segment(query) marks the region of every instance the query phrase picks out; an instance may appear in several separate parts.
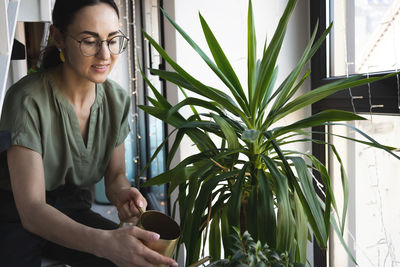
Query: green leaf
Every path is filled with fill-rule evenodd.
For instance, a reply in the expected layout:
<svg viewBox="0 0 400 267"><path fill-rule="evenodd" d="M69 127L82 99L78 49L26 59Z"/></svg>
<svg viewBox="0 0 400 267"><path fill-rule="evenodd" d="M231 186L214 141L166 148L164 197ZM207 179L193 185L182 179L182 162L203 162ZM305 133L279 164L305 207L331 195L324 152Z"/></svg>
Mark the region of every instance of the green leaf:
<svg viewBox="0 0 400 267"><path fill-rule="evenodd" d="M252 2L253 1L249 0L248 11L247 27L248 35L247 40L248 38L248 60L247 64L248 68L248 91L249 101L252 102L252 99L255 93L255 89L257 76L257 67L256 44L256 40L254 20L253 15Z"/></svg>
<svg viewBox="0 0 400 267"><path fill-rule="evenodd" d="M200 238L200 231L199 231L202 221L198 218L201 218L205 211L208 205L210 195L220 182L235 175L239 174L238 170L235 171L212 175L209 179L201 184L200 192L198 194L195 201L193 210L192 215L193 218L197 218L193 222L191 226L192 230L191 242L195 242L195 240ZM203 171L208 167L200 166L199 171ZM202 175L200 174L194 173L193 176L197 178ZM200 180L199 178L195 180Z"/></svg>
<svg viewBox="0 0 400 267"><path fill-rule="evenodd" d="M357 132L365 138L369 140L373 145L373 146L381 149L384 150L393 156L398 159L400 159L400 156L399 156L395 154L391 151L390 147L385 146L379 143L371 137L357 128L347 124L339 123L324 123L327 125L339 125L343 126L348 127Z"/></svg>
<svg viewBox="0 0 400 267"><path fill-rule="evenodd" d="M174 141L168 152L168 154L166 164L166 169L169 170L171 165L171 163L175 155L178 150L181 143L185 134L185 130L183 129L179 129L176 134ZM172 131L175 132L175 131L176 130Z"/></svg>
<svg viewBox="0 0 400 267"><path fill-rule="evenodd" d="M218 215L214 216L211 222L210 227L209 249L210 255L213 261L221 259L221 234L219 224L219 215L217 214Z"/></svg>
<svg viewBox="0 0 400 267"><path fill-rule="evenodd" d="M199 12L199 16L204 35L208 44L210 50L216 63L219 68L229 80L232 83L233 87L231 91L235 98L243 109L248 114L247 104L246 101L246 97L243 90L239 80L231 65L226 56L215 37L202 15Z"/></svg>
<svg viewBox="0 0 400 267"><path fill-rule="evenodd" d="M163 141L157 148L153 153L153 154L137 177L141 177L144 173L146 171L157 156L162 150L169 139L174 133L176 131L174 130L170 132ZM162 181L165 178L161 178ZM168 182L170 181L166 181L166 183ZM173 156L173 151L172 154Z"/></svg>
<svg viewBox="0 0 400 267"><path fill-rule="evenodd" d="M296 225L296 235L297 247L298 253L297 251L298 256L295 261L301 263L305 264L307 259L307 254L308 232L308 225L307 218L305 214L299 198L297 194L295 192L294 197L294 209Z"/></svg>
<svg viewBox="0 0 400 267"><path fill-rule="evenodd" d="M148 39L151 44L158 52L185 81L189 83L199 92L204 96L214 100L214 101L219 103L224 106L227 110L235 114L239 114L242 119L246 120L247 116L243 111L230 101L228 96L228 98L221 97L221 92L216 89L212 89L199 81L192 76L188 73L167 54L163 48L159 45L157 43L150 35L143 31L143 35ZM162 73L168 73L167 71ZM177 78L176 74L174 78ZM160 71L157 75L159 75Z"/></svg>
<svg viewBox="0 0 400 267"><path fill-rule="evenodd" d="M361 75L354 76L340 80L327 84L305 93L301 95L281 108L278 113L273 116L267 118L263 125L263 129L282 118L304 107L312 104L338 91L346 89L350 87L356 87L364 84L373 82L391 77L395 75L394 73L383 76L363 79L360 79Z"/></svg>
<svg viewBox="0 0 400 267"><path fill-rule="evenodd" d="M228 217L228 212L226 208L224 209L222 209L221 216L221 233L224 251L225 257L232 255L231 249L233 246L233 244L230 233L231 233L230 224Z"/></svg>
<svg viewBox="0 0 400 267"><path fill-rule="evenodd" d="M346 121L361 120L365 120L365 118L351 112L344 111L340 110L325 110L306 118L298 121L290 125L283 127L279 128L273 132L275 137L276 137L295 130L318 126L324 123L332 121Z"/></svg>
<svg viewBox="0 0 400 267"><path fill-rule="evenodd" d="M277 90L276 92L277 98L273 105L269 116L275 113L279 112L280 107L289 100L291 95L293 95L300 86L298 86L303 82L305 78L300 81L299 85L293 89L291 88L296 81L302 70L311 57L310 56L312 49L313 43L317 33L318 25L316 25L312 34L309 42L296 66L285 80ZM308 75L306 72L306 78Z"/></svg>
<svg viewBox="0 0 400 267"><path fill-rule="evenodd" d="M226 139L228 143L228 147L231 149L236 149L241 147L236 134L231 125L221 117L214 115L212 115L212 116L215 121L219 126L224 134L225 138Z"/></svg>
<svg viewBox="0 0 400 267"><path fill-rule="evenodd" d="M343 235L345 224L346 216L348 208L349 190L347 177L341 158L334 145L331 145L332 152L333 152L340 164L341 179L343 195L343 202L342 215L341 228L341 232Z"/></svg>
<svg viewBox="0 0 400 267"><path fill-rule="evenodd" d="M173 175L176 175L175 178L171 179L171 180L168 187L168 196L170 196L173 191L180 185L186 182L193 174L197 169L197 167L193 166L187 166L179 171L175 174Z"/></svg>
<svg viewBox="0 0 400 267"><path fill-rule="evenodd" d="M270 157L263 156L264 161L267 167L271 174L271 176L276 184L277 188L276 194L277 200L278 213L277 218L278 218L277 223L276 249L281 252L290 250L294 236L294 229L292 226L294 221L291 211L291 206L289 200L288 191L289 193L287 178L283 176L272 159L268 158Z"/></svg>
<svg viewBox="0 0 400 267"><path fill-rule="evenodd" d="M261 104L260 105L258 114L256 122L256 126L259 128L261 127L258 125L262 125L262 121L264 117L265 111L267 110L268 104L271 98L271 95L274 89L275 84L277 79L279 67L277 66L276 66L272 74L271 81L263 97L263 100Z"/></svg>
<svg viewBox="0 0 400 267"><path fill-rule="evenodd" d="M189 105L193 105L202 107L208 110L211 110L216 112L221 115L224 113L217 107L215 103L203 100L196 98L191 97L185 99L174 106L168 111L167 118L179 111L182 107Z"/></svg>
<svg viewBox="0 0 400 267"><path fill-rule="evenodd" d="M183 226L182 236L186 236L188 239L187 246L193 249L187 251L187 262L190 264L198 260L200 252L201 240L201 234L198 229L198 227L193 227L193 224L199 221L200 217L194 217L192 212L194 205L196 197L200 188L200 184L198 179L189 179L188 194L186 200L185 211L184 213L186 214L184 228Z"/></svg>
<svg viewBox="0 0 400 267"><path fill-rule="evenodd" d="M218 68L215 64L191 38L184 31L163 9L162 11L164 15L181 35L188 43L201 57L206 63L229 89L235 97L238 102L244 110L248 110L247 105L243 100L246 100L245 96L237 90L237 84L231 82L230 80L221 69ZM236 78L236 79L238 83L238 79ZM240 82L239 84L241 89Z"/></svg>
<svg viewBox="0 0 400 267"><path fill-rule="evenodd" d="M275 68L276 63L282 44L286 31L289 18L296 4L296 0L289 0L287 4L283 15L282 15L276 30L270 43L261 61L259 72L257 79L256 87L254 96L250 105L250 113L253 117L255 123L257 111L259 104L262 100L266 90L268 87L272 79L272 74Z"/></svg>
<svg viewBox="0 0 400 267"><path fill-rule="evenodd" d="M258 220L258 211L260 204L258 200L258 186L256 185L252 185L249 194L247 206L246 227L249 232L254 238L259 239L258 227L259 223L254 223L254 218L257 218L257 222ZM275 233L272 230L271 228L271 233ZM260 209L260 211L264 211L262 210Z"/></svg>
<svg viewBox="0 0 400 267"><path fill-rule="evenodd" d="M324 241L328 239L329 231L326 227L324 219L319 202L318 194L315 190L311 179L310 172L303 158L297 157L288 157L293 163L296 169L301 186L306 200L311 211L312 215L316 222L319 232L323 238Z"/></svg>
<svg viewBox="0 0 400 267"><path fill-rule="evenodd" d="M210 162L207 155L204 153L197 153L199 154L192 155L188 157L183 160L176 166L172 169L165 172L155 177L143 184L144 187L148 186L159 185L164 184L171 181L175 178L175 175L181 171L189 165L192 164L203 161Z"/></svg>
<svg viewBox="0 0 400 267"><path fill-rule="evenodd" d="M259 212L257 212L257 216L258 234L259 232L258 238L262 243L266 243L270 246L274 248L276 247L277 235L276 237L277 230L276 223L276 219L274 205L274 195L270 187L268 179L263 170L259 169L257 171L257 177L259 188L257 196L257 204L256 206Z"/></svg>
<svg viewBox="0 0 400 267"><path fill-rule="evenodd" d="M320 177L324 186L326 196L330 196L332 204L333 207L336 212L337 216L338 214L337 206L336 202L335 197L333 190L333 188L331 185L331 178L328 172L327 167L320 162L315 156L307 154L303 154L308 157L312 164L318 172L320 175ZM341 161L340 157L339 160Z"/></svg>
<svg viewBox="0 0 400 267"><path fill-rule="evenodd" d="M139 60L138 62L139 70L146 83L147 83L155 96L162 106L167 107L171 107L171 105L159 92L150 81L144 73L141 68Z"/></svg>
<svg viewBox="0 0 400 267"><path fill-rule="evenodd" d="M281 85L275 92L274 95L269 99L271 100L278 95L281 96L281 100L277 100L274 106L271 110L273 114L279 113L281 106L290 100L291 96L293 96L296 91L302 83L308 74L304 75L303 79L298 84L295 89L292 90L290 94L288 91L292 87L287 85L293 85L298 76L300 71L304 68L305 64L309 61L325 40L331 29L333 25L332 22L329 26L321 35L317 41L312 46L309 50L310 45L314 42L315 35L318 27L318 21L314 30L314 31L306 48L302 56L297 65ZM272 113L269 117L273 117ZM285 91L284 94L280 92Z"/></svg>
<svg viewBox="0 0 400 267"><path fill-rule="evenodd" d="M240 173L239 173L232 191L232 195L230 199L229 200L228 211L228 215L229 223L231 226L240 227L240 219L241 199L243 191L242 188L245 178L245 173L248 165L246 162L243 167Z"/></svg>
<svg viewBox="0 0 400 267"><path fill-rule="evenodd" d="M341 243L346 252L351 259L355 265L358 265L355 258L354 257L350 251L340 231L336 221L335 220L335 219L332 215L331 220L331 225L332 225L337 237L339 238L339 240Z"/></svg>
<svg viewBox="0 0 400 267"><path fill-rule="evenodd" d="M282 152L281 148L279 146L273 139L271 143L280 160L281 160L286 174L290 182L290 186L296 191L302 204L310 225L313 231L318 244L321 248L325 248L327 240L325 239L326 235L325 235L319 231L318 223L314 217L310 207L302 191L300 186L297 181L295 175L294 175L290 166ZM266 134L268 138L271 138L271 133L267 132ZM265 158L262 154L261 156L265 161Z"/></svg>
<svg viewBox="0 0 400 267"><path fill-rule="evenodd" d="M254 129L246 129L242 134L241 139L247 142L254 143L256 142L260 134L260 132L258 130Z"/></svg>

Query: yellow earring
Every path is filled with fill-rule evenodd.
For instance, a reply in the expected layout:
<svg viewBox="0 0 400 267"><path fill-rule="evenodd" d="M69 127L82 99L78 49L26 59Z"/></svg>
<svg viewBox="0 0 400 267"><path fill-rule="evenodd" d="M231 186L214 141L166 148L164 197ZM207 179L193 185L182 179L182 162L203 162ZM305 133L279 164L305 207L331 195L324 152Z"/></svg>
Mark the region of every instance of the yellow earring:
<svg viewBox="0 0 400 267"><path fill-rule="evenodd" d="M65 58L63 53L62 50L60 50L59 57L62 63L63 62L64 63L65 62Z"/></svg>

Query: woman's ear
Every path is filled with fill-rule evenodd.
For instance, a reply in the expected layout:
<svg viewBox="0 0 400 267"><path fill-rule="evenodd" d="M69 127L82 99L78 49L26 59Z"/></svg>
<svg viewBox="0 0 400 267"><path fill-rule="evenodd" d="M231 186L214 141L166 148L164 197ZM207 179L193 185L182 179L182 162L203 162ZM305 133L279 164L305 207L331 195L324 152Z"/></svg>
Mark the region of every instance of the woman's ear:
<svg viewBox="0 0 400 267"><path fill-rule="evenodd" d="M53 41L55 46L59 49L63 49L65 47L64 42L64 37L60 30L53 25L51 25L50 28L50 35Z"/></svg>

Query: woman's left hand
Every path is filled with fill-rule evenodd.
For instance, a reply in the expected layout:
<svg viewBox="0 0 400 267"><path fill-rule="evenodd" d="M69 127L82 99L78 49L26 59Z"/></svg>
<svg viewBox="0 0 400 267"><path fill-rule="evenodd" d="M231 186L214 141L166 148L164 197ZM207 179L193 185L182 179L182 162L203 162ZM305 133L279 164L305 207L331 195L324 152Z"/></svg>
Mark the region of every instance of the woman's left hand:
<svg viewBox="0 0 400 267"><path fill-rule="evenodd" d="M147 206L147 202L146 200L139 191L139 190L133 187L123 187L118 193L118 206L117 204L118 215L121 222L135 222L139 217L140 213L139 208L143 211L145 211Z"/></svg>

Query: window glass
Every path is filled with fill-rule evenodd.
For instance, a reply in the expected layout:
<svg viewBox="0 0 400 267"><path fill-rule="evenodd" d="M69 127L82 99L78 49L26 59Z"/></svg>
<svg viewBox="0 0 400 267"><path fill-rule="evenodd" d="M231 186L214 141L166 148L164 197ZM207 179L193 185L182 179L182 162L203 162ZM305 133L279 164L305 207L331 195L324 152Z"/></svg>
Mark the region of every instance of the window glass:
<svg viewBox="0 0 400 267"><path fill-rule="evenodd" d="M329 48L330 54L328 59L330 63L328 73L332 76L343 76L358 73L374 73L399 69L400 51L398 48L400 44L400 0L356 0L352 1L338 0L331 0L329 5L328 16L335 23L331 35Z"/></svg>
<svg viewBox="0 0 400 267"><path fill-rule="evenodd" d="M346 241L359 266L370 267L400 266L400 210L399 206L400 200L400 167L399 160L382 150L381 150L336 137L331 140L335 145L344 163L347 173L349 184L349 204L345 236ZM400 117L377 115L368 115L366 121L359 121L352 124L382 144L400 147L400 140L398 136L400 129ZM339 241L333 233L329 246L329 267L350 267L356 266L350 259ZM333 133L355 138L366 140L359 134L350 129L343 126L335 126L330 129ZM331 169L333 176L333 181L340 181L341 177L338 162L333 160L335 156L331 155ZM341 185L334 185L336 195L342 194Z"/></svg>
<svg viewBox="0 0 400 267"><path fill-rule="evenodd" d="M159 14L160 10L158 0L152 0L143 2L145 10L146 18L145 29L159 44L161 41L160 24L159 20L160 18ZM148 153L149 151L148 158L150 159L156 151L158 147L163 141L165 137L164 123L151 115L146 118L148 122L147 127ZM166 192L166 188L165 184L160 186L153 186L148 189L148 193L146 196L151 204L152 208L163 212L167 212L167 207L166 203L167 199L165 192ZM151 164L150 167L150 179L162 173L166 170L165 161L165 154L164 147ZM150 50L147 55L148 56L147 61L150 68L159 69L161 62L161 58L156 50L151 46L147 46ZM148 71L147 76L153 85L162 95L162 83L158 76L151 75ZM149 97L156 98L149 88L147 91Z"/></svg>

